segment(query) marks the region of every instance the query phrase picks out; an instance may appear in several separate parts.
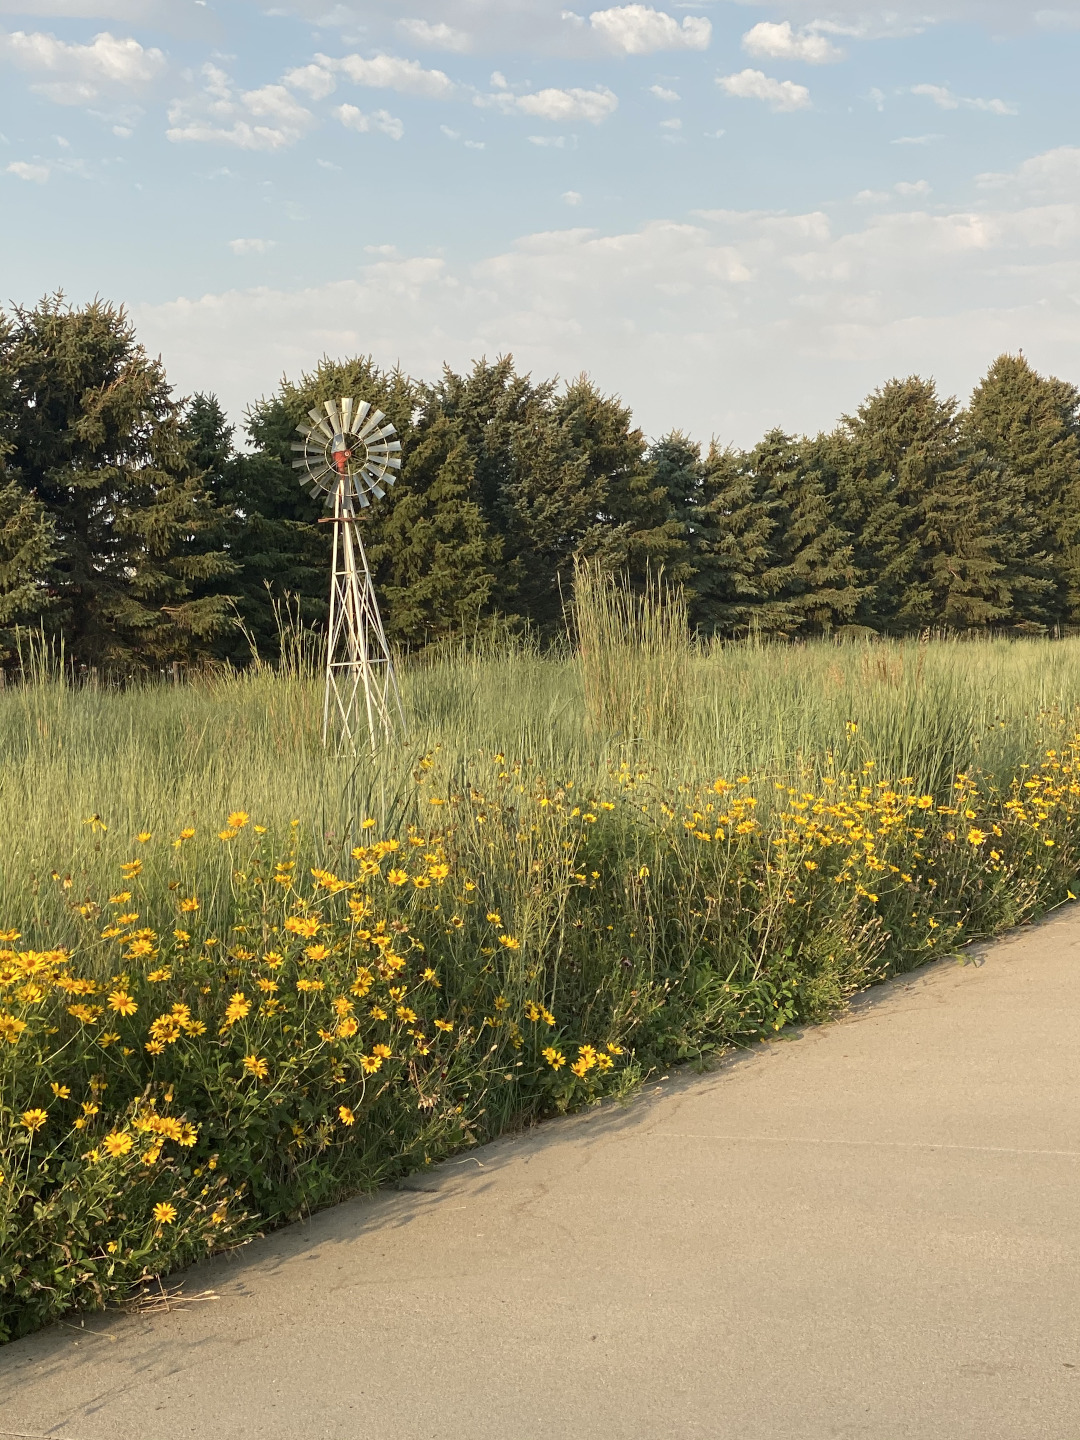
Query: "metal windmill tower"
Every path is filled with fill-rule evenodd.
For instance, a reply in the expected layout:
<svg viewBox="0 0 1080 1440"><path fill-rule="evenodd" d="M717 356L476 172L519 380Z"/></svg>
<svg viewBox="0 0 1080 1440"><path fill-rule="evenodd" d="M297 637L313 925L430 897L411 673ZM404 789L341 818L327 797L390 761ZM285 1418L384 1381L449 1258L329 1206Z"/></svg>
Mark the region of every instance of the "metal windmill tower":
<svg viewBox="0 0 1080 1440"><path fill-rule="evenodd" d="M366 555L356 525L357 511L386 496L383 487L394 484L401 462L395 427L368 402L342 398L324 401L323 410L308 411L311 424L296 427L303 440L291 445L299 454L292 467L304 472L300 482L315 496L324 493L334 515L320 522L334 525L322 740L350 754L358 749L365 723L372 753L406 725L390 652L376 599Z"/></svg>

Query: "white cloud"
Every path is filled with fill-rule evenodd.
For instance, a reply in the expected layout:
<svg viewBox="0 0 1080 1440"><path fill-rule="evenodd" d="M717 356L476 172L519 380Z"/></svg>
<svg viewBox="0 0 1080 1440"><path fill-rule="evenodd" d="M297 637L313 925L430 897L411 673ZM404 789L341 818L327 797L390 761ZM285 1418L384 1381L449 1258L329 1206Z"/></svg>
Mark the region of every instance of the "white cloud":
<svg viewBox="0 0 1080 1440"><path fill-rule="evenodd" d="M1034 157L1024 162L1013 172L991 172L978 175L977 180L980 187L986 189L1012 190L1027 197L1066 201L1072 201L1080 192L1080 147L1062 146Z"/></svg>
<svg viewBox="0 0 1080 1440"><path fill-rule="evenodd" d="M914 182L899 182L894 185L894 192L903 197L925 197L931 193L931 185L924 179Z"/></svg>
<svg viewBox="0 0 1080 1440"><path fill-rule="evenodd" d="M810 92L806 87L790 81L781 81L765 75L762 71L748 68L738 73L718 78L717 82L728 94L738 98L760 100L768 103L774 111L788 112L806 108L811 105Z"/></svg>
<svg viewBox="0 0 1080 1440"><path fill-rule="evenodd" d="M971 109L1001 115L1013 116L1018 114L1018 107L1000 99L969 98L956 95L946 87L929 84L920 84L911 87L911 94L931 99L939 108L946 110Z"/></svg>
<svg viewBox="0 0 1080 1440"><path fill-rule="evenodd" d="M675 91L664 87L658 84L655 84L649 87L649 92L656 98L666 103L671 103L678 102L681 98L679 94Z"/></svg>
<svg viewBox="0 0 1080 1440"><path fill-rule="evenodd" d="M635 3L590 13L589 22L592 29L608 47L620 54L643 55L665 50L689 49L702 50L707 49L711 36L711 23L707 18L687 16L680 22L670 15L639 3Z"/></svg>
<svg viewBox="0 0 1080 1440"><path fill-rule="evenodd" d="M844 51L833 45L823 35L812 30L794 31L790 21L780 23L762 22L756 25L743 36L743 48L756 57L798 61L814 64L830 63L844 59Z"/></svg>
<svg viewBox="0 0 1080 1440"><path fill-rule="evenodd" d="M322 65L312 63L289 71L282 77L284 83L309 95L316 101L325 98L336 89L336 79L329 69Z"/></svg>
<svg viewBox="0 0 1080 1440"><path fill-rule="evenodd" d="M498 109L506 113L519 113L559 123L568 123L579 120L598 125L613 114L618 105L617 96L603 85L591 89L573 88L569 89L549 88L533 93L517 94L503 89L486 96L475 96L474 103L479 106Z"/></svg>
<svg viewBox="0 0 1080 1440"><path fill-rule="evenodd" d="M5 168L5 173L11 174L24 181L42 184L49 179L50 171L48 166L43 164L18 161L8 164Z"/></svg>
<svg viewBox="0 0 1080 1440"><path fill-rule="evenodd" d="M455 94L457 87L443 71L435 69L425 69L419 62L382 54L366 59L356 53L335 59L320 55L315 56L316 64L326 70L341 72L355 83L368 87L390 89L400 93L436 99L447 98Z"/></svg>
<svg viewBox="0 0 1080 1440"><path fill-rule="evenodd" d="M268 252L276 246L276 242L257 238L239 238L228 242L228 247L234 255L241 256L251 254L263 254Z"/></svg>
<svg viewBox="0 0 1080 1440"><path fill-rule="evenodd" d="M576 144L576 137L572 136L568 137L564 135L550 136L535 136L529 135L527 140L535 146L543 148L573 148Z"/></svg>
<svg viewBox="0 0 1080 1440"><path fill-rule="evenodd" d="M570 206L577 206L582 203L583 197L579 192L572 190L564 191L561 197L564 203Z"/></svg>
<svg viewBox="0 0 1080 1440"><path fill-rule="evenodd" d="M167 138L174 143L197 142L230 144L246 150L277 150L293 145L315 124L315 117L281 84L268 85L244 92L236 92L228 75L217 66L208 64L203 67L204 88L199 92L173 101L169 108Z"/></svg>
<svg viewBox="0 0 1080 1440"><path fill-rule="evenodd" d="M471 36L465 31L457 30L442 22L432 23L424 19L409 18L398 21L398 28L403 34L416 43L432 48L459 53L466 53L471 47Z"/></svg>
<svg viewBox="0 0 1080 1440"><path fill-rule="evenodd" d="M940 132L915 136L900 136L889 142L894 145L903 145L926 146L944 138Z"/></svg>
<svg viewBox="0 0 1080 1440"><path fill-rule="evenodd" d="M675 132L682 130L683 121L678 118L669 118L660 122L660 129Z"/></svg>
<svg viewBox="0 0 1080 1440"><path fill-rule="evenodd" d="M366 114L353 105L343 104L335 109L333 113L345 127L361 133L376 131L388 135L391 139L400 140L404 134L404 126L401 120L382 109Z"/></svg>
<svg viewBox="0 0 1080 1440"><path fill-rule="evenodd" d="M140 90L150 84L166 67L166 58L160 49L144 47L133 38L119 38L105 32L96 35L89 44L67 43L50 34L16 31L8 33L0 32L0 58L39 78L31 87L56 103L86 105L118 91Z"/></svg>
<svg viewBox="0 0 1080 1440"><path fill-rule="evenodd" d="M867 392L893 374L934 373L945 393L965 393L998 352L1022 348L1039 369L1076 376L1075 336L1080 292L1079 148L1036 157L997 182L980 208L933 213L893 202L842 225L821 213L710 212L690 222L663 219L620 234L577 228L525 236L517 244L468 266L436 257L373 254L354 277L294 292L254 287L141 308L135 315L144 344L163 353L172 381L182 390L212 387L236 415L252 397L269 391L280 374L310 369L322 354L373 353L382 364L400 363L417 376L436 378L444 360L459 368L481 355L512 351L522 369L542 375L588 370L605 390L620 392L650 434L679 425L701 438L752 444L773 424L814 432L855 407ZM1055 186L1065 200L1031 200L1032 188Z"/></svg>

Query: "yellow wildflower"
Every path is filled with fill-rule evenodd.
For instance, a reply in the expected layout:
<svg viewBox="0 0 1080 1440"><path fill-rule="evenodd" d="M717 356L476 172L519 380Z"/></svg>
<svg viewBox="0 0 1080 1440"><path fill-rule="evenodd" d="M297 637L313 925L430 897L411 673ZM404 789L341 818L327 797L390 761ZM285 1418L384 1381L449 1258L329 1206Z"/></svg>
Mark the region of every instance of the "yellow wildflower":
<svg viewBox="0 0 1080 1440"><path fill-rule="evenodd" d="M108 999L109 1007L116 1012L125 1017L136 1013L138 1006L129 993L122 989L117 989L109 994Z"/></svg>
<svg viewBox="0 0 1080 1440"><path fill-rule="evenodd" d="M352 1109L345 1105L340 1105L338 1112L341 1123L350 1128L355 1122L356 1118Z"/></svg>
<svg viewBox="0 0 1080 1440"><path fill-rule="evenodd" d="M232 996L226 1008L223 1028L226 1028L237 1022L246 1018L251 1009L251 1003L242 991L237 991Z"/></svg>
<svg viewBox="0 0 1080 1440"><path fill-rule="evenodd" d="M172 1204L165 1202L160 1202L153 1207L153 1217L160 1225L171 1224L177 1219L177 1210Z"/></svg>
<svg viewBox="0 0 1080 1440"><path fill-rule="evenodd" d="M103 1142L106 1152L113 1157L121 1157L128 1154L133 1148L133 1138L129 1133L114 1131L106 1135Z"/></svg>
<svg viewBox="0 0 1080 1440"><path fill-rule="evenodd" d="M21 1123L32 1135L45 1124L48 1118L47 1111L41 1108L35 1108L23 1112L21 1116Z"/></svg>

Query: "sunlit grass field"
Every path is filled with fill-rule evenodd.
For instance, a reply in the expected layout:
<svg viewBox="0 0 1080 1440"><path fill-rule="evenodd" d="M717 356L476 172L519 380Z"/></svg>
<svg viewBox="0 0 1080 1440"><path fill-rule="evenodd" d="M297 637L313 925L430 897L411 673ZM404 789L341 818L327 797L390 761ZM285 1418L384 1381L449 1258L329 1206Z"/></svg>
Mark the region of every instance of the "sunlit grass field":
<svg viewBox="0 0 1080 1440"><path fill-rule="evenodd" d="M423 816L412 774L422 756L433 756L437 778L448 783L486 772L499 752L549 781L595 788L625 764L669 788L747 774L775 779L857 765L872 756L881 777L911 776L919 789L936 792L972 765L1003 783L1060 737L1080 703L1080 640L732 647L680 657L662 677L673 714L654 712L649 694L636 703L633 651L616 657L608 677L610 724L599 724L586 708L583 668L578 657L552 658L510 645L493 654L465 650L404 668L401 679L410 731L405 741L375 764L328 754L321 742L322 692L318 676L283 676L267 670L116 690L77 689L52 681L0 691L0 921L46 932L55 944L77 939L70 894L110 887L139 832L171 837L185 826L215 834L229 810L244 809L280 834L299 819L302 848L313 863L331 862L355 845L358 819L374 817L383 831ZM72 879L71 891L46 883L53 869Z"/></svg>
<svg viewBox="0 0 1080 1440"><path fill-rule="evenodd" d="M575 649L551 653L518 641L461 644L401 665L408 735L376 758L338 755L321 744L322 692L317 669L295 658L287 664L121 688L72 687L42 664L0 696L0 1339L19 1335L71 1309L127 1299L148 1280L263 1229L552 1112L627 1093L656 1067L767 1039L788 1024L828 1017L865 986L1072 899L1080 854L1080 640L715 646L688 643L680 600L659 591L639 597L579 575Z"/></svg>

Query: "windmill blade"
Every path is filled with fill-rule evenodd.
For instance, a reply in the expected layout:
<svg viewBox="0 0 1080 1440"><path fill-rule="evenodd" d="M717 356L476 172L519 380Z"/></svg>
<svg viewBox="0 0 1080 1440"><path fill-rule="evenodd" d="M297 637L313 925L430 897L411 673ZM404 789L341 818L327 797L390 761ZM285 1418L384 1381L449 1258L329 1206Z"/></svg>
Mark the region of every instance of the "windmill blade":
<svg viewBox="0 0 1080 1440"><path fill-rule="evenodd" d="M343 397L340 402L340 409L342 425L342 434L348 434L351 430L354 402L351 397Z"/></svg>
<svg viewBox="0 0 1080 1440"><path fill-rule="evenodd" d="M396 428L391 422L377 432L378 438L385 439L396 434Z"/></svg>
<svg viewBox="0 0 1080 1440"><path fill-rule="evenodd" d="M363 439L380 424L380 422L386 418L384 412L375 409L361 429L356 431L357 438Z"/></svg>
<svg viewBox="0 0 1080 1440"><path fill-rule="evenodd" d="M314 427L301 424L295 427L295 432L307 439L314 433Z"/></svg>
<svg viewBox="0 0 1080 1440"><path fill-rule="evenodd" d="M363 508L370 508L370 502L366 494L363 490L358 490L357 497L358 503Z"/></svg>
<svg viewBox="0 0 1080 1440"><path fill-rule="evenodd" d="M391 487L395 482L397 477L389 470L383 477L383 483Z"/></svg>
<svg viewBox="0 0 1080 1440"><path fill-rule="evenodd" d="M371 486L371 493L377 498L385 498L385 492L378 483L373 483Z"/></svg>
<svg viewBox="0 0 1080 1440"><path fill-rule="evenodd" d="M402 462L400 458L392 457L387 460L388 467L395 469L400 469Z"/></svg>
<svg viewBox="0 0 1080 1440"><path fill-rule="evenodd" d="M354 434L359 435L359 428L371 410L371 402L361 401L356 404L352 418L351 429Z"/></svg>
<svg viewBox="0 0 1080 1440"><path fill-rule="evenodd" d="M297 442L295 441L291 443L290 449L294 452L306 454L308 452L309 446L306 442Z"/></svg>
<svg viewBox="0 0 1080 1440"><path fill-rule="evenodd" d="M321 413L317 409L312 409L307 413L313 422L314 428L328 440L333 441L334 433Z"/></svg>
<svg viewBox="0 0 1080 1440"><path fill-rule="evenodd" d="M337 400L331 399L324 402L324 408L332 424L335 436L342 433L341 417L338 408Z"/></svg>
<svg viewBox="0 0 1080 1440"><path fill-rule="evenodd" d="M297 459L291 462L291 467L296 470L308 470L308 462L303 459Z"/></svg>

